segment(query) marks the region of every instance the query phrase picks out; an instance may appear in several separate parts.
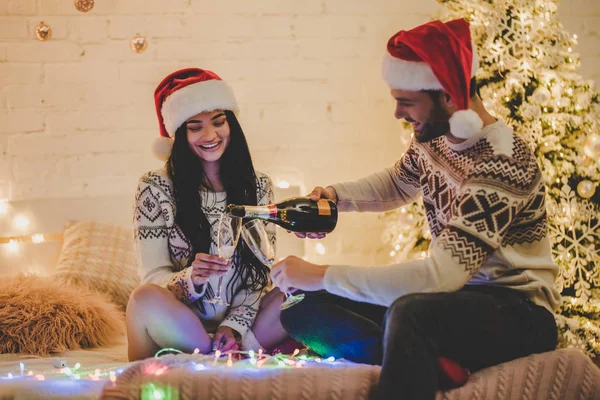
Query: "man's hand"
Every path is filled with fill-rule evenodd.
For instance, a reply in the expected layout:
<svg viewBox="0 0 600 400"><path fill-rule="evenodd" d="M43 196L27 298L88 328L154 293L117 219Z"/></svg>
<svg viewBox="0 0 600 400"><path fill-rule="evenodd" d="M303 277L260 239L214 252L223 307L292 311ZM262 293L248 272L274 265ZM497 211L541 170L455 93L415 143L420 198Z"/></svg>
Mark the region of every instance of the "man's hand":
<svg viewBox="0 0 600 400"><path fill-rule="evenodd" d="M316 201L320 199L327 199L332 201L337 204L337 195L333 187L329 186L325 188L317 186L307 196L312 200ZM313 232L305 233L295 232L295 235L300 238L322 239L327 235L325 233Z"/></svg>
<svg viewBox="0 0 600 400"><path fill-rule="evenodd" d="M271 270L271 277L273 282L281 291L288 292L292 292L296 290L311 291L324 290L324 277L327 266L313 264L294 256L289 256L273 266Z"/></svg>
<svg viewBox="0 0 600 400"><path fill-rule="evenodd" d="M224 352L230 350L238 350L239 348L238 342L240 338L239 337L239 333L231 328L226 326L222 326L218 328L213 341L212 351L218 350Z"/></svg>
<svg viewBox="0 0 600 400"><path fill-rule="evenodd" d="M208 282L210 276L214 275L221 276L225 274L230 267L230 261L228 261L215 255L201 253L197 253L194 260L191 265L192 269L191 277L195 285L200 285Z"/></svg>

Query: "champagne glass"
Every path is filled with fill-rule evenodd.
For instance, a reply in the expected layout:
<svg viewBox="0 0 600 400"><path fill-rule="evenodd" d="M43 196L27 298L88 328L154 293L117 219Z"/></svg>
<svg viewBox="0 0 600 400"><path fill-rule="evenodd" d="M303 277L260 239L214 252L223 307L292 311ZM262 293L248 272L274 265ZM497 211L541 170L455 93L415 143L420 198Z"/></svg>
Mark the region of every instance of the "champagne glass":
<svg viewBox="0 0 600 400"><path fill-rule="evenodd" d="M269 238L263 221L257 219L253 219L243 225L241 234L244 240L259 261L269 268L271 268L275 258L275 250ZM283 311L284 310L296 304L305 298L304 294L295 295L284 292L285 300L280 307Z"/></svg>
<svg viewBox="0 0 600 400"><path fill-rule="evenodd" d="M242 218L232 216L227 213L223 213L220 218L218 225L217 238L217 246L218 256L226 260L230 261L234 254L241 232ZM218 282L217 289L215 297L204 301L208 303L228 306L231 305L221 298L223 280L224 276L220 276Z"/></svg>

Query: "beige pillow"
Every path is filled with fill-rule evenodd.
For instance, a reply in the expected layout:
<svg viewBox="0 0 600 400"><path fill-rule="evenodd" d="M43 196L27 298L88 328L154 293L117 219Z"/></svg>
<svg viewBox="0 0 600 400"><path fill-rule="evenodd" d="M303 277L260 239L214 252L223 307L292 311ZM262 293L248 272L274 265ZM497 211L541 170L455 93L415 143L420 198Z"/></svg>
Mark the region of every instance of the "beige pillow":
<svg viewBox="0 0 600 400"><path fill-rule="evenodd" d="M132 231L116 225L89 221L72 222L65 230L63 244L54 276L60 281L73 285L85 286L105 294L116 304L124 310L132 290L140 283L137 256L135 252Z"/></svg>

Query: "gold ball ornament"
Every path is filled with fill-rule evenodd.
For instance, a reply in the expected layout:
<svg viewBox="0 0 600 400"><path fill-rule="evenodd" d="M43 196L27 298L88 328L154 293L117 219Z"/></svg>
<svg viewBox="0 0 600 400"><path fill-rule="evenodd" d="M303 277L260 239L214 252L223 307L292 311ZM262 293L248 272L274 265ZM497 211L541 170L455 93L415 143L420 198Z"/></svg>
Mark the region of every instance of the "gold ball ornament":
<svg viewBox="0 0 600 400"><path fill-rule="evenodd" d="M141 36L138 32L131 40L130 43L130 47L132 51L139 54L145 52L148 46L148 43L145 37Z"/></svg>
<svg viewBox="0 0 600 400"><path fill-rule="evenodd" d="M587 135L584 146L584 151L587 156L594 159L600 156L600 135L595 133Z"/></svg>
<svg viewBox="0 0 600 400"><path fill-rule="evenodd" d="M41 41L46 41L52 38L52 29L46 24L42 21L35 27L36 38Z"/></svg>
<svg viewBox="0 0 600 400"><path fill-rule="evenodd" d="M578 184L577 188L577 192L579 196L585 199L587 199L591 198L594 194L596 189L596 185L595 183L588 180L583 180Z"/></svg>
<svg viewBox="0 0 600 400"><path fill-rule="evenodd" d="M94 0L74 0L74 4L76 9L81 12L85 13L90 11L93 9L94 5Z"/></svg>

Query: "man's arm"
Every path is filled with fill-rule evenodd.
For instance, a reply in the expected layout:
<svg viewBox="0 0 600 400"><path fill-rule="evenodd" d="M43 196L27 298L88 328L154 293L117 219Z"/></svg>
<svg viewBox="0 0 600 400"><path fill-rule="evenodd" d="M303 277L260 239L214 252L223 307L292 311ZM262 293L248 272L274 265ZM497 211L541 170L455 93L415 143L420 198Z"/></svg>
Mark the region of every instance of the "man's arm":
<svg viewBox="0 0 600 400"><path fill-rule="evenodd" d="M389 306L397 297L416 292L446 292L459 290L481 266L494 251L500 247L507 230L531 196L541 177L538 173L532 181L519 183L503 178L501 174L525 168L516 168L510 160L500 157L488 162L482 161L480 166L473 169L472 173L462 186L457 205L448 224L431 245L428 258L386 266L374 266L370 267L341 265L327 266L318 266L296 258L286 259L272 269L273 281L284 291L290 287L309 291L323 289L334 294L358 301ZM494 177L489 176L490 162L494 162L492 171L498 172Z"/></svg>
<svg viewBox="0 0 600 400"><path fill-rule="evenodd" d="M355 181L335 184L330 186L335 193L339 211L379 212L392 210L411 202L419 195L420 189L419 179L418 156L414 144L412 143L408 150L394 166Z"/></svg>

